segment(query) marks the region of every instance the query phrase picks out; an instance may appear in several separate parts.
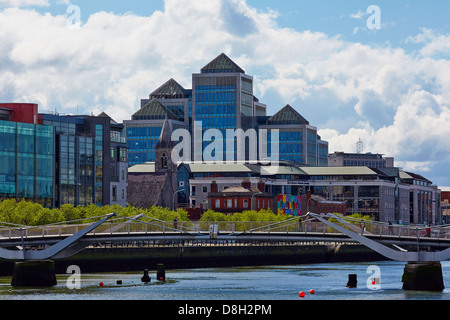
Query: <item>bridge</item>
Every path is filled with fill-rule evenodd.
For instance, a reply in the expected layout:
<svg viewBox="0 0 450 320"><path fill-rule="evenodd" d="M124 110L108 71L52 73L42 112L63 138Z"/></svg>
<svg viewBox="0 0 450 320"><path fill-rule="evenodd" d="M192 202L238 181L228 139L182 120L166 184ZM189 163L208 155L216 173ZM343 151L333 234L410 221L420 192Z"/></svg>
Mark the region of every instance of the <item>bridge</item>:
<svg viewBox="0 0 450 320"><path fill-rule="evenodd" d="M328 243L360 243L391 260L407 262L403 279L404 284L403 288L407 290L444 290L440 262L450 259L450 231L448 226L433 227L393 225L367 220L363 221L333 214L318 214L308 213L299 221L298 217L279 222L167 222L143 215L132 217L122 217L115 214L92 218L95 222L82 225L77 221L33 227L0 223L0 258L24 263L62 259L73 255L90 246L106 244L118 246L151 243L161 245L169 243L177 243L183 245L200 245L208 243L219 243L226 245L269 243L297 243L301 242Z"/></svg>

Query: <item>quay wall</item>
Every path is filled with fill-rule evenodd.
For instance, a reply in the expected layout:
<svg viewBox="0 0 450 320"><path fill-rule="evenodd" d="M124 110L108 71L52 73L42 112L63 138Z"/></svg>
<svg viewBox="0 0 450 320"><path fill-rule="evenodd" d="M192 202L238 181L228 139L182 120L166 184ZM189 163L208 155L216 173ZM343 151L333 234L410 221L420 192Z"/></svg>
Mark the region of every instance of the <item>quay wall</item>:
<svg viewBox="0 0 450 320"><path fill-rule="evenodd" d="M251 266L299 264L320 263L381 261L386 259L377 253L361 245L355 244L329 245L305 245L284 246L274 245L261 245L253 246L249 245L223 246L208 245L204 246L177 246L151 247L110 247L88 248L69 258L55 261L56 274L65 274L68 266L73 265L78 265L83 273L140 271L145 269L156 270L158 264L164 263L166 269L180 269L216 267ZM5 261L0 261L0 276L8 276L12 274L13 262Z"/></svg>

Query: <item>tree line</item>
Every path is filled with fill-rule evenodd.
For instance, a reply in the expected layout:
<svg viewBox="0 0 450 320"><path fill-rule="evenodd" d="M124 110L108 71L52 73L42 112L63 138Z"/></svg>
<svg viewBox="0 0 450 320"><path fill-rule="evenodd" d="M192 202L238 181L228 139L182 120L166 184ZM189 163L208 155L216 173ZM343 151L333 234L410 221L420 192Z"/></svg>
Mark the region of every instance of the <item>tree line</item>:
<svg viewBox="0 0 450 320"><path fill-rule="evenodd" d="M31 226L39 226L52 224L69 222L79 224L92 222L95 217L103 217L108 214L115 213L119 216L124 217L133 217L140 214L144 214L147 217L164 221L174 221L175 217L179 222L186 221L190 221L186 210L180 209L173 211L167 208L159 207L139 208L131 206L123 207L119 205L114 205L98 206L94 204L87 206L76 206L69 204L65 204L58 208L45 208L40 204L24 200L18 201L15 199L6 199L0 202L0 222L18 225ZM275 221L273 222L282 221L291 218L291 216L275 214L270 210L252 211L244 211L229 215L211 210L206 211L199 221ZM145 221L145 217L141 220Z"/></svg>

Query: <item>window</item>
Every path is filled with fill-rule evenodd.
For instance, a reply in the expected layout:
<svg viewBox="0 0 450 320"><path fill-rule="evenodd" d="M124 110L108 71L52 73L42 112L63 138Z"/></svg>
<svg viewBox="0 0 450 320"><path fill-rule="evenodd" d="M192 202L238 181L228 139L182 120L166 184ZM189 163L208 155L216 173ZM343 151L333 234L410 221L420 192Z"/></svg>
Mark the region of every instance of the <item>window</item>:
<svg viewBox="0 0 450 320"><path fill-rule="evenodd" d="M232 199L227 199L227 208L231 209L232 207Z"/></svg>
<svg viewBox="0 0 450 320"><path fill-rule="evenodd" d="M121 189L121 195L122 193L121 198L124 199L125 199L125 190L123 189Z"/></svg>
<svg viewBox="0 0 450 320"><path fill-rule="evenodd" d="M208 191L208 189L205 185L203 188L203 193L207 193Z"/></svg>
<svg viewBox="0 0 450 320"><path fill-rule="evenodd" d="M243 208L246 209L248 208L248 199L244 199L243 202Z"/></svg>
<svg viewBox="0 0 450 320"><path fill-rule="evenodd" d="M117 186L113 186L112 189L112 199L113 201L117 201Z"/></svg>
<svg viewBox="0 0 450 320"><path fill-rule="evenodd" d="M220 201L221 200L217 199L215 201L215 208L220 208Z"/></svg>

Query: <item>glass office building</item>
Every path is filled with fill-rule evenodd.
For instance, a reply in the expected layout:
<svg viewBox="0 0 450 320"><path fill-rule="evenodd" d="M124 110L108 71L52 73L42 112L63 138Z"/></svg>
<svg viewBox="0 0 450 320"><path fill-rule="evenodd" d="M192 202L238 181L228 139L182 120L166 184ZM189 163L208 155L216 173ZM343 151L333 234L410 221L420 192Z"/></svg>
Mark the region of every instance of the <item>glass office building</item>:
<svg viewBox="0 0 450 320"><path fill-rule="evenodd" d="M311 124L291 106L288 104L273 116L265 120L259 121L259 129L272 130L279 130L279 150L278 159L281 161L286 161L298 164L313 166L327 166L328 160L328 143L320 138L317 133L317 128L310 125ZM270 131L268 134L268 142L272 141ZM269 153L272 153L270 146L272 145L268 144Z"/></svg>
<svg viewBox="0 0 450 320"><path fill-rule="evenodd" d="M118 204L126 206L126 182L127 178L126 171L128 164L128 154L125 141L121 134L123 125L116 123L104 113L97 116L63 116L48 114L39 114L41 123L54 129L55 135L55 203L56 208L67 203L76 206L86 206L92 204L100 205Z"/></svg>
<svg viewBox="0 0 450 320"><path fill-rule="evenodd" d="M141 99L141 108L132 115L131 120L124 121L125 133L126 140L129 153L129 166L155 161L156 158L155 147L161 134L164 122L166 119L170 121L173 129L182 128L188 128L193 124L190 117L192 104L191 101L192 90L186 90L174 80L171 79L149 95L149 99Z"/></svg>
<svg viewBox="0 0 450 320"><path fill-rule="evenodd" d="M131 120L124 121L130 166L155 161L155 146L160 134L165 119L169 120L173 130L180 128L187 128L191 136L191 160L196 161L213 160L217 161L238 160L238 147L235 135L226 135L229 129L234 133L241 128L246 134L250 128L256 131L257 156L250 153L254 146L249 138L245 139L244 160L264 160L271 159L312 166L326 166L328 162L328 143L321 140L317 133L317 128L312 126L295 109L288 105L271 117L266 116L267 107L254 96L254 79L228 57L222 53L202 68L200 72L192 74L192 89L185 89L172 78L149 95L149 99L142 99L140 109L132 116ZM279 130L279 154L271 153L271 130ZM267 149L263 152L259 150L260 129L267 131ZM215 129L208 132L211 136L204 136L209 129ZM267 155L267 159L259 158Z"/></svg>
<svg viewBox="0 0 450 320"><path fill-rule="evenodd" d="M193 108L192 115L194 124L201 124L201 131L194 130L194 139L202 139L195 135L201 132L202 138L206 130L215 129L221 133L220 137L215 137L210 139L204 139L202 146L202 150L198 150L194 144L194 159L201 159L204 153L219 161L226 160L237 160L237 145L233 138L234 146L232 150L227 146L226 135L226 129L241 129L246 130L252 127L251 119L254 116L253 105L254 98L253 93L253 78L245 74L245 71L224 54L222 54L202 68L200 74L193 74ZM222 144L220 149L211 149L207 147L214 141L214 145Z"/></svg>
<svg viewBox="0 0 450 320"><path fill-rule="evenodd" d="M53 207L54 197L54 132L52 127L34 124L5 121L0 121L0 156L2 160L0 162L0 198L10 198L23 199L40 203L44 206L49 207Z"/></svg>

